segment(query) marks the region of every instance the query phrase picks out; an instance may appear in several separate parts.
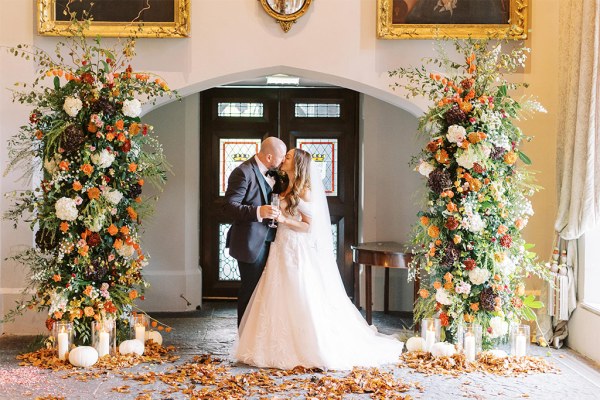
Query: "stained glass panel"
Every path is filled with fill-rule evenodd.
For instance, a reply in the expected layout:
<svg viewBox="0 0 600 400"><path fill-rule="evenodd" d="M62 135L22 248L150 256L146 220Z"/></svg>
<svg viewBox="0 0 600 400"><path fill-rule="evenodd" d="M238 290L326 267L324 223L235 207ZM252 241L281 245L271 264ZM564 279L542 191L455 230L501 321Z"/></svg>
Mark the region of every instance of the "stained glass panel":
<svg viewBox="0 0 600 400"><path fill-rule="evenodd" d="M218 117L263 117L264 109L263 103L255 103L233 102L225 102L221 103L218 103Z"/></svg>
<svg viewBox="0 0 600 400"><path fill-rule="evenodd" d="M302 118L339 118L341 110L341 104L312 103L295 103L295 117Z"/></svg>
<svg viewBox="0 0 600 400"><path fill-rule="evenodd" d="M321 175L327 196L337 196L338 192L338 139L303 139L299 138L296 142L296 146L312 154L313 160L321 169Z"/></svg>
<svg viewBox="0 0 600 400"><path fill-rule="evenodd" d="M219 224L219 281L231 281L240 280L239 268L236 260L229 255L229 251L225 248L226 240L226 236L231 224Z"/></svg>
<svg viewBox="0 0 600 400"><path fill-rule="evenodd" d="M259 149L261 141L260 139L220 139L220 159L219 164L220 168L219 177L219 195L224 196L227 186L229 176L232 171L243 162L257 153Z"/></svg>

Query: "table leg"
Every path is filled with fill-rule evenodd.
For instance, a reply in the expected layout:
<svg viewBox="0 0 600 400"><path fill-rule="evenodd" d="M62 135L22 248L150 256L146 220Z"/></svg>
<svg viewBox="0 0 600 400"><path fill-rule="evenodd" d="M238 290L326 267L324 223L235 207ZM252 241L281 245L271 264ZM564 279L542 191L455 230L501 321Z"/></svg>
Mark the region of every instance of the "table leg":
<svg viewBox="0 0 600 400"><path fill-rule="evenodd" d="M371 269L371 265L365 265L365 292L366 300L365 304L366 312L366 320L370 326L372 323L372 282Z"/></svg>
<svg viewBox="0 0 600 400"><path fill-rule="evenodd" d="M387 314L389 313L389 289L390 269L388 268L384 268L384 313Z"/></svg>

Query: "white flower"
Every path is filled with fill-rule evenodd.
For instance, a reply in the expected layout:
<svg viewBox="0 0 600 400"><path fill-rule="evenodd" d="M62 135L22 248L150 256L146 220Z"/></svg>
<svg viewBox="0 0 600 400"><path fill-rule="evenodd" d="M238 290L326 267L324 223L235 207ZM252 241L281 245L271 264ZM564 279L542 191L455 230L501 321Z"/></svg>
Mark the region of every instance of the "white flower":
<svg viewBox="0 0 600 400"><path fill-rule="evenodd" d="M420 161L419 165L417 167L417 171L421 174L426 177L429 177L430 173L436 168L433 165L428 162L424 161Z"/></svg>
<svg viewBox="0 0 600 400"><path fill-rule="evenodd" d="M44 167L46 170L50 175L54 175L59 169L57 163L54 159L48 159L44 161Z"/></svg>
<svg viewBox="0 0 600 400"><path fill-rule="evenodd" d="M479 157L473 149L474 146L469 146L468 149L462 151L456 158L457 163L462 167L468 169L473 168L474 163L479 162Z"/></svg>
<svg viewBox="0 0 600 400"><path fill-rule="evenodd" d="M444 288L439 288L441 289L437 289L435 298L438 303L445 305L451 305L452 301L450 295Z"/></svg>
<svg viewBox="0 0 600 400"><path fill-rule="evenodd" d="M494 316L489 320L491 330L492 330L489 334L489 338L495 338L503 336L507 334L508 330L508 324L503 318L498 316Z"/></svg>
<svg viewBox="0 0 600 400"><path fill-rule="evenodd" d="M116 205L120 202L123 197L123 194L119 191L115 189L116 190L106 189L108 190L103 191L103 195L111 204Z"/></svg>
<svg viewBox="0 0 600 400"><path fill-rule="evenodd" d="M447 138L449 142L456 143L460 146L461 143L465 140L466 136L466 132L465 128L459 125L451 125L448 129Z"/></svg>
<svg viewBox="0 0 600 400"><path fill-rule="evenodd" d="M138 117L141 113L142 110L140 101L138 99L135 99L131 100L126 100L123 102L122 111L124 115L129 117L134 118Z"/></svg>
<svg viewBox="0 0 600 400"><path fill-rule="evenodd" d="M134 253L135 249L131 245L123 244L120 249L117 250L117 253L121 256L125 258L130 258Z"/></svg>
<svg viewBox="0 0 600 400"><path fill-rule="evenodd" d="M110 152L106 149L104 149L99 153L98 153L91 155L91 159L94 164L101 168L106 168L110 166L114 162L115 158L115 156Z"/></svg>
<svg viewBox="0 0 600 400"><path fill-rule="evenodd" d="M507 255L506 254L503 258L502 256L502 261L496 263L496 268L504 275L510 275L514 273L516 269L516 265L515 264L511 257Z"/></svg>
<svg viewBox="0 0 600 400"><path fill-rule="evenodd" d="M461 227L466 229L473 233L477 233L482 231L485 227L485 222L477 212L472 212L472 205L465 204L464 210L464 214L463 218L461 222Z"/></svg>
<svg viewBox="0 0 600 400"><path fill-rule="evenodd" d="M50 302L49 315L51 315L57 311L64 312L66 309L68 303L68 299L66 293L57 293L56 291L52 291L50 297Z"/></svg>
<svg viewBox="0 0 600 400"><path fill-rule="evenodd" d="M82 101L78 98L70 96L69 96L65 98L65 100L63 106L64 111L71 117L75 117L78 114L82 107Z"/></svg>
<svg viewBox="0 0 600 400"><path fill-rule="evenodd" d="M67 197L62 197L57 201L55 205L56 215L59 219L67 221L73 221L77 218L78 214L77 206L75 200Z"/></svg>
<svg viewBox="0 0 600 400"><path fill-rule="evenodd" d="M490 272L489 270L477 267L472 270L468 273L470 281L475 285L479 285L482 284L487 281L490 277Z"/></svg>
<svg viewBox="0 0 600 400"><path fill-rule="evenodd" d="M103 228L104 224L106 218L104 214L98 214L93 217L90 217L86 218L85 222L85 226L92 232L98 232Z"/></svg>
<svg viewBox="0 0 600 400"><path fill-rule="evenodd" d="M468 283L463 281L456 285L455 289L456 293L463 294L469 294L471 290L471 285Z"/></svg>

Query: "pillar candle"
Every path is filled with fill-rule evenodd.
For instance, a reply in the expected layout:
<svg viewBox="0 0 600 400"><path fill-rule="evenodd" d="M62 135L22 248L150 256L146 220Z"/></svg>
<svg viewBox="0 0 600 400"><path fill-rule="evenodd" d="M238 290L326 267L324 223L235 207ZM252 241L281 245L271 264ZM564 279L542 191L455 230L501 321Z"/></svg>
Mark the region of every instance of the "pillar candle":
<svg viewBox="0 0 600 400"><path fill-rule="evenodd" d="M517 334L517 335L515 339L515 354L513 354L517 357L522 357L526 355L526 339L525 335L521 334Z"/></svg>
<svg viewBox="0 0 600 400"><path fill-rule="evenodd" d="M466 360L470 362L474 362L475 360L476 352L475 347L475 339L474 335L470 332L466 332L464 338L464 352Z"/></svg>
<svg viewBox="0 0 600 400"><path fill-rule="evenodd" d="M97 350L98 352L99 357L109 354L110 350L110 336L108 332L100 331L99 335L98 346Z"/></svg>
<svg viewBox="0 0 600 400"><path fill-rule="evenodd" d="M143 343L145 343L145 328L144 326L140 324L136 324L135 327L135 339L140 341Z"/></svg>
<svg viewBox="0 0 600 400"><path fill-rule="evenodd" d="M58 356L60 360L65 360L66 358L66 353L68 352L69 344L69 340L68 333L66 332L61 332L57 334L58 350Z"/></svg>

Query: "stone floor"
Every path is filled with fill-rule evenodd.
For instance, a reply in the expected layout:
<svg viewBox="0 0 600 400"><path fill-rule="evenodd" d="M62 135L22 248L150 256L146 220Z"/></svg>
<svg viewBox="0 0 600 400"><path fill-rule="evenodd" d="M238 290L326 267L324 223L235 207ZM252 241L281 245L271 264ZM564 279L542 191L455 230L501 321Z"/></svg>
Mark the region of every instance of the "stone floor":
<svg viewBox="0 0 600 400"><path fill-rule="evenodd" d="M535 354L547 358L560 370L559 374L539 374L516 378L504 377L478 373L466 374L456 377L435 375L427 376L408 369L392 365L381 368L406 381L419 382L423 388L423 392L414 389L406 393L417 399L517 399L521 398L550 400L569 398L575 400L600 399L600 368L567 349L545 349L533 347ZM61 395L67 399L134 399L142 392L152 390L152 399L170 398L187 398L181 394L165 396L160 394L165 385L159 382L149 385L141 385L131 381L125 381L117 374L106 374L87 381L80 381L72 377L66 378L64 372L52 372L31 367L19 367L15 356L26 348L33 338L24 336L2 336L0 340L0 399L21 399L50 398ZM228 353L236 335L236 315L234 303L205 303L203 310L191 316L160 315L160 320L174 327L173 332L165 335L165 344L175 344L181 357L178 363L189 361L193 356L208 353L226 359L226 363L232 367L232 374L248 373L256 369L230 362ZM374 312L374 323L383 333L394 333L406 327L406 322L397 317ZM173 366L169 364L157 365L143 364L130 368L131 372L161 372ZM112 389L124 385L131 386L130 393L115 393ZM275 396L263 396L259 398L303 398L279 393ZM370 394L345 396L349 399L368 399ZM335 376L343 373L328 373Z"/></svg>

